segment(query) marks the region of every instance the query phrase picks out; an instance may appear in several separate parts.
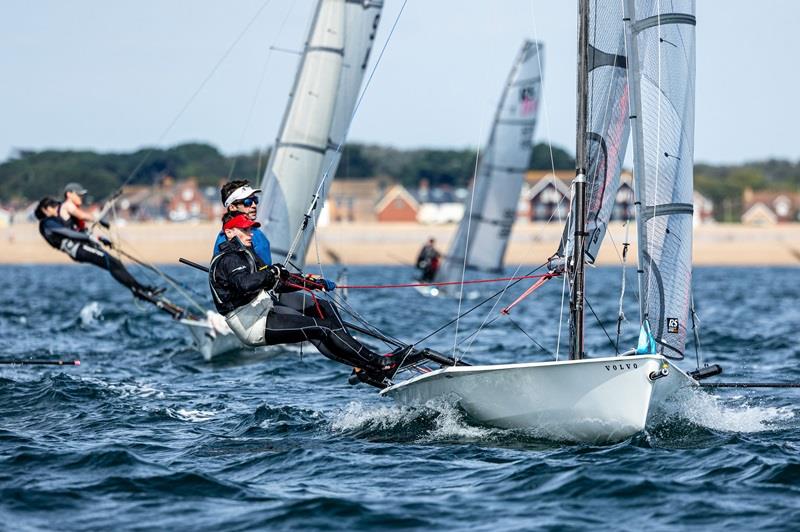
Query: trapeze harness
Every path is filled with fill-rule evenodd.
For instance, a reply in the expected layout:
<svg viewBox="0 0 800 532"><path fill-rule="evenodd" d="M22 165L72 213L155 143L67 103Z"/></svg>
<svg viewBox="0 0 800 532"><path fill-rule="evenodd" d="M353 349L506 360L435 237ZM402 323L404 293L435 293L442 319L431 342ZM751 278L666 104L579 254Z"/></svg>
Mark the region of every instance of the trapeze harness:
<svg viewBox="0 0 800 532"><path fill-rule="evenodd" d="M275 305L271 295L266 290L260 289L252 300L239 306L224 316L227 324L241 342L250 347L262 346L267 344L265 336L267 317ZM210 285L213 298L217 304L224 304L212 281L216 275L216 270L221 258L230 253L242 253L247 259L246 267L249 274L258 273L258 267L251 253L244 249L224 251L213 258L210 267Z"/></svg>

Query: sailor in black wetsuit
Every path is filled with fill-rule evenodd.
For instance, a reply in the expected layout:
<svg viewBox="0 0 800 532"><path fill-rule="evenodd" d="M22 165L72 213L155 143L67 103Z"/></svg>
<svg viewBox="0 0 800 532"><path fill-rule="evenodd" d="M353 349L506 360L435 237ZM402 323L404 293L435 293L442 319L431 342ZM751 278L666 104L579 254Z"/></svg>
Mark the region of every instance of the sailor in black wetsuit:
<svg viewBox="0 0 800 532"><path fill-rule="evenodd" d="M231 212L223 216L223 230L227 240L219 248L220 253L211 260L209 279L212 295L217 309L240 340L249 346L312 342L322 354L336 361L353 367L359 379L375 386L385 387L384 379L392 376L398 367L399 355L408 356L407 352L397 352L382 356L376 353L350 335L335 308L328 301L309 296L308 305L300 309L293 308L279 302L273 294L296 291L302 289L332 291L336 284L324 279L313 279L291 274L280 265L268 266L253 252L251 230L261 225L243 214Z"/></svg>
<svg viewBox="0 0 800 532"><path fill-rule="evenodd" d="M131 290L136 297L150 301L159 292L151 287L143 285L132 276L121 262L102 249L100 244L110 246L112 242L101 236L96 238L87 232L78 230L74 227L69 227L59 214L62 204L53 198L45 197L39 202L34 214L39 221L39 231L43 238L54 248L66 253L76 262L92 264L101 268L108 270L114 279Z"/></svg>
<svg viewBox="0 0 800 532"><path fill-rule="evenodd" d="M432 238L430 238L420 251L417 259L416 266L421 272L420 282L430 283L434 281L439 268L440 254L434 245L436 241Z"/></svg>

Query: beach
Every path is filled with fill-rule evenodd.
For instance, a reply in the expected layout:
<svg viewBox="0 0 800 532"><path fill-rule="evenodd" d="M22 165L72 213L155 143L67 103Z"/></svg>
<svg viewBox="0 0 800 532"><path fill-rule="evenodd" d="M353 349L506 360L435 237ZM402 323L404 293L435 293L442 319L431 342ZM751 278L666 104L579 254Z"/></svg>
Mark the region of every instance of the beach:
<svg viewBox="0 0 800 532"><path fill-rule="evenodd" d="M310 244L307 264L323 263L392 265L413 264L420 247L430 237L435 238L439 250L445 253L457 225L425 225L413 223L335 223L318 228L318 241ZM738 224L707 224L694 228L693 261L695 265L758 266L785 266L800 265L800 224L784 224L766 227L745 226ZM160 264L176 264L179 256L204 264L210 261L212 240L219 229L218 222L190 222L184 223L148 222L113 225L110 235L128 253L144 261ZM54 264L71 262L68 256L48 246L38 233L38 226L33 223L22 223L0 229L0 264ZM556 250L562 231L560 224L522 223L515 224L506 256L506 265L543 263ZM624 224L612 224L598 256L597 265L619 265L626 233ZM630 242L628 261L634 264L636 255L636 232L633 223L627 236Z"/></svg>

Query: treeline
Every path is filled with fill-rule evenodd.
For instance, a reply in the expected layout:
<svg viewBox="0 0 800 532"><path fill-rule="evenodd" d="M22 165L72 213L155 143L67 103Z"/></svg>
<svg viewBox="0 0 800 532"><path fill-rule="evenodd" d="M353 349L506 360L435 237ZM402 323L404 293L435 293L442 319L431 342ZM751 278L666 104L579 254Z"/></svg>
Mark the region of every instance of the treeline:
<svg viewBox="0 0 800 532"><path fill-rule="evenodd" d="M189 143L166 149L143 149L128 153L98 153L90 151L21 151L0 165L0 201L28 201L58 192L69 181L78 181L90 190L95 199L105 198L124 183L137 184L154 184L168 175L179 179L194 177L203 185L215 185L231 176L259 182L270 154L258 151L232 156L223 155L213 146L201 143ZM337 177L363 178L385 175L411 188L424 179L434 186L442 185L465 186L474 172L476 152L472 149L419 149L407 150L367 144L347 144L344 149ZM768 160L738 165L719 165L697 164L695 168L695 188L714 201L717 219L736 222L741 214L743 189L794 191L800 190L800 163L781 160ZM545 144L537 144L532 151L528 168L538 170L551 168L550 147ZM553 147L552 163L558 171L574 169L574 159L565 149Z"/></svg>
<svg viewBox="0 0 800 532"><path fill-rule="evenodd" d="M715 218L720 221L731 222L738 222L743 214L743 192L747 188L757 191L766 190L792 192L800 192L800 162L795 163L784 160L771 159L766 161L745 163L741 165L721 165L695 164L695 189L711 199L715 206Z"/></svg>
<svg viewBox="0 0 800 532"><path fill-rule="evenodd" d="M37 199L45 195L57 193L68 182L77 181L89 189L95 199L104 198L119 188L121 184L153 184L167 176L179 179L196 177L201 185L215 185L231 176L259 182L269 156L268 152L255 152L226 157L211 145L198 143L180 145L167 149L143 149L129 153L98 153L90 151L21 151L0 165L0 201ZM433 185L465 186L472 175L475 163L475 151L470 149L456 150L432 149L403 150L373 145L351 144L345 146L336 176L354 178L386 176L412 187L425 178ZM548 145L538 144L532 151L530 165L531 169L549 169L551 165ZM557 169L574 168L574 159L563 149L553 148L553 159Z"/></svg>

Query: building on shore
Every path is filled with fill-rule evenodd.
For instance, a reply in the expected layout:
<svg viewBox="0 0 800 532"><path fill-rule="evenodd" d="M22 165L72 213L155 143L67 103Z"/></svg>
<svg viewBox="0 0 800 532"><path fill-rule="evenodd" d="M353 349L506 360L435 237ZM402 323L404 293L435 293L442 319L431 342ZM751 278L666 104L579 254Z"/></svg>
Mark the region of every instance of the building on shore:
<svg viewBox="0 0 800 532"><path fill-rule="evenodd" d="M748 225L774 225L780 223L800 222L800 193L764 191L755 192L748 186L743 192L743 213L741 217L741 222Z"/></svg>

